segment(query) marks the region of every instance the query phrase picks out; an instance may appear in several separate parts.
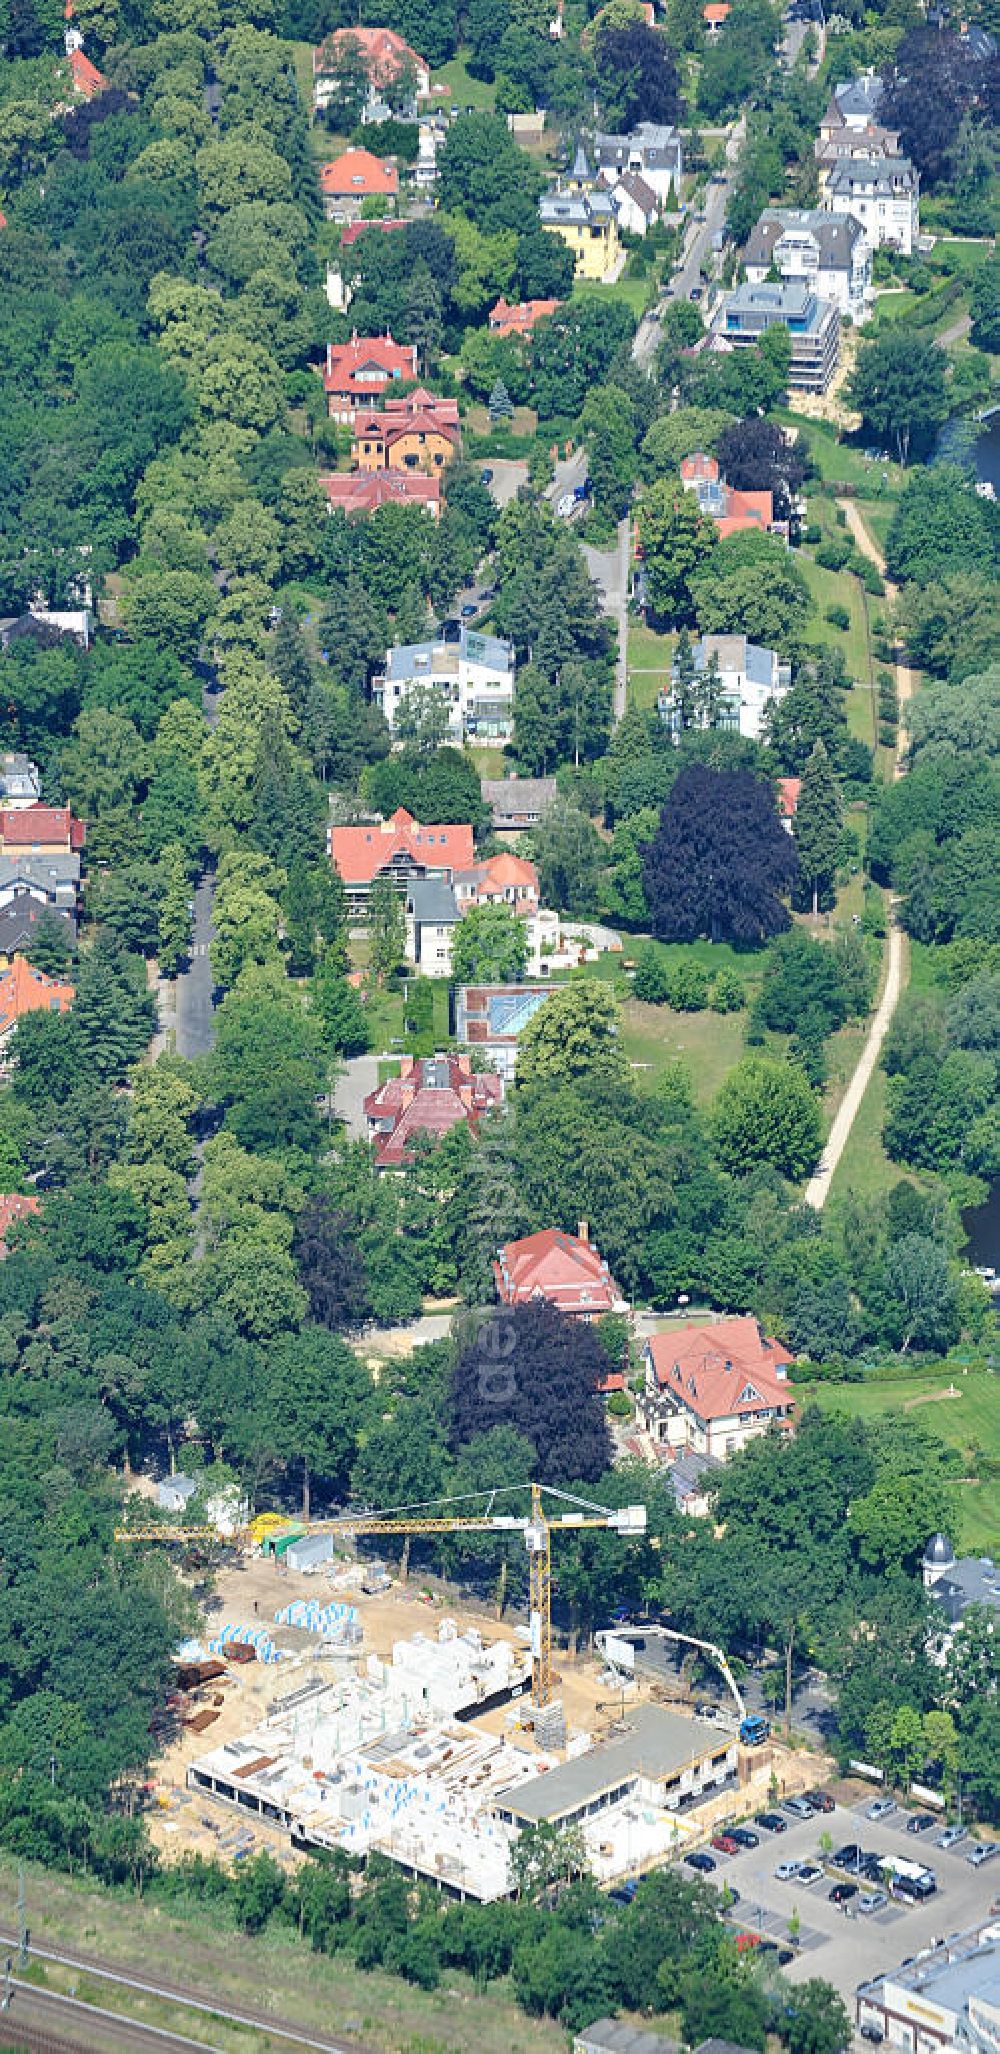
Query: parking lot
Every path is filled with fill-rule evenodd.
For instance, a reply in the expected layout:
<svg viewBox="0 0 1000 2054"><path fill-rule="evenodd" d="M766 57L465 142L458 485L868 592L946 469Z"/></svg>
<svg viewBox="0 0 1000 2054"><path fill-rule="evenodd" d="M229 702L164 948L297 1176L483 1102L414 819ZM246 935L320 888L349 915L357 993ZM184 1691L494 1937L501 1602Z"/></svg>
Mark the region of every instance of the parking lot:
<svg viewBox="0 0 1000 2054"><path fill-rule="evenodd" d="M934 1845L938 1829L915 1836L906 1831L907 1814L899 1810L877 1824L865 1818L867 1799L851 1810L838 1805L834 1812L800 1821L785 1814L788 1829L779 1835L748 1822L760 1835L760 1846L729 1856L712 1849L717 1866L709 1881L722 1891L729 1885L741 1895L730 1916L735 1930L759 1932L785 1946L789 1940L789 1918L800 1920L795 1958L785 1969L792 1981L822 1975L849 1999L859 1981L894 1966L935 1940L963 1929L985 1917L992 1898L1000 1892L1000 1856L976 1870L965 1859L973 1842L967 1839L948 1851ZM855 1914L856 1898L842 1906L830 1901L829 1890L843 1875L827 1866L824 1876L805 1888L795 1880L780 1882L773 1873L778 1864L791 1860L823 1862L818 1842L828 1831L834 1850L850 1842L881 1856L901 1855L934 1871L938 1886L935 1895L923 1905L912 1906L891 1900L883 1910L867 1916Z"/></svg>

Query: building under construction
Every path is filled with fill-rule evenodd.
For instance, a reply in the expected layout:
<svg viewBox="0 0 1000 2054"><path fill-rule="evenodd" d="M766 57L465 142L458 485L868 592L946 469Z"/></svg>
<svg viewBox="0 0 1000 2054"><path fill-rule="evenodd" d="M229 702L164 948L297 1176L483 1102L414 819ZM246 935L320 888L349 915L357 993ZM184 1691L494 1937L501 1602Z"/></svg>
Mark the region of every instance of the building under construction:
<svg viewBox="0 0 1000 2054"><path fill-rule="evenodd" d="M376 1850L451 1894L488 1902L512 1892L511 1852L523 1827L544 1821L582 1826L594 1875L604 1882L667 1857L696 1826L685 1814L737 1778L737 1739L706 1723L650 1703L629 1711L609 1741L571 1740L566 1761L526 1748L511 1710L508 1733L486 1732L476 1718L527 1690L530 1658L504 1641L486 1645L474 1629L462 1634L444 1620L436 1639L422 1635L394 1644L391 1663L369 1655L357 1674L315 1668L301 1685L273 1699L264 1720L239 1740L229 1741L190 1764L189 1787L285 1829L300 1849L340 1849L363 1857Z"/></svg>

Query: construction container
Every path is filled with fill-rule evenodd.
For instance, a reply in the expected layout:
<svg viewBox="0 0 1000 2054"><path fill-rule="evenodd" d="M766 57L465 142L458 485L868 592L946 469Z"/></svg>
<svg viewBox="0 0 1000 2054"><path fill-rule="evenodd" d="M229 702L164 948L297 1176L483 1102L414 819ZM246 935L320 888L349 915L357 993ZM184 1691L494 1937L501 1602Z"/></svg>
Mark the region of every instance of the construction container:
<svg viewBox="0 0 1000 2054"><path fill-rule="evenodd" d="M332 1559L334 1551L334 1537L329 1534L317 1534L293 1539L284 1551L288 1566L297 1571L309 1571Z"/></svg>

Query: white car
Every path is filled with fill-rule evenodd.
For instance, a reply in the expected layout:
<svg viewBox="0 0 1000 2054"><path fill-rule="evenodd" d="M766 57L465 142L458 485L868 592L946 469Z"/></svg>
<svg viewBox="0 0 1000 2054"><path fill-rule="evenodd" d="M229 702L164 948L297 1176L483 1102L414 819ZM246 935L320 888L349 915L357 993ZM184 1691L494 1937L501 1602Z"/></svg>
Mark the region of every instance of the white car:
<svg viewBox="0 0 1000 2054"><path fill-rule="evenodd" d="M572 493L562 494L557 504L556 511L558 516L564 518L569 517L574 511L576 502Z"/></svg>
<svg viewBox="0 0 1000 2054"><path fill-rule="evenodd" d="M823 1877L824 1872L822 1867L816 1863L806 1862L799 1866L796 1879L799 1884L807 1887L813 1885Z"/></svg>
<svg viewBox="0 0 1000 2054"><path fill-rule="evenodd" d="M776 1879L783 1881L791 1880L799 1877L802 1865L798 1860L786 1860L777 1865L774 1872Z"/></svg>

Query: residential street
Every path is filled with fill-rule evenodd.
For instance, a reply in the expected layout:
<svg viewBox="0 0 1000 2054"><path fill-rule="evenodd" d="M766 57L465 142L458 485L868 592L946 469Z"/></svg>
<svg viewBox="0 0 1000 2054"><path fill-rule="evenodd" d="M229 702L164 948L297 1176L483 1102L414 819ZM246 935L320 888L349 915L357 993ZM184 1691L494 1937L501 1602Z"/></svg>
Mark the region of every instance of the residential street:
<svg viewBox="0 0 1000 2054"><path fill-rule="evenodd" d="M333 1097L335 1114L344 1122L349 1139L367 1139L367 1127L363 1107L364 1096L376 1089L378 1082L378 1057L372 1054L365 1054L345 1059L335 1084Z"/></svg>
<svg viewBox="0 0 1000 2054"><path fill-rule="evenodd" d="M175 1009L176 1053L188 1058L207 1053L214 1044L213 980L208 950L212 932L212 907L214 895L214 875L205 873L196 887L189 969L175 981Z"/></svg>

